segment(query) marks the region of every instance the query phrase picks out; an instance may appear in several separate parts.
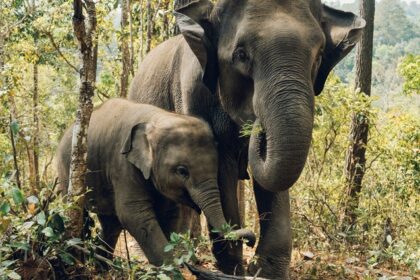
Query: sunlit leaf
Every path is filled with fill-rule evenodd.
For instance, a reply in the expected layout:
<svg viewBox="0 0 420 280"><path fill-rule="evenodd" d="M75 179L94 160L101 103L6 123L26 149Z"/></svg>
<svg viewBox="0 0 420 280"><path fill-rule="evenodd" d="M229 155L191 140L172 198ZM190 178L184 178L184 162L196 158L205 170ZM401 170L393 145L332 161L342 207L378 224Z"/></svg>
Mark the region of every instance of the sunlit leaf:
<svg viewBox="0 0 420 280"><path fill-rule="evenodd" d="M21 276L17 273L14 271L10 272L6 275L11 279L16 280L20 280L21 278Z"/></svg>
<svg viewBox="0 0 420 280"><path fill-rule="evenodd" d="M36 220L39 225L45 225L46 221L46 216L44 211L42 211L36 215Z"/></svg>
<svg viewBox="0 0 420 280"><path fill-rule="evenodd" d="M68 246L70 246L77 245L82 243L82 240L79 238L74 238L72 239L66 241L66 242Z"/></svg>
<svg viewBox="0 0 420 280"><path fill-rule="evenodd" d="M1 218L0 216L0 233L3 234L7 231L11 222L12 221L8 218Z"/></svg>
<svg viewBox="0 0 420 280"><path fill-rule="evenodd" d="M29 196L27 199L27 202L30 203L35 204L39 204L39 199L35 196L31 195L33 196Z"/></svg>
<svg viewBox="0 0 420 280"><path fill-rule="evenodd" d="M164 252L169 252L173 250L174 249L174 245L172 244L167 244L164 248Z"/></svg>
<svg viewBox="0 0 420 280"><path fill-rule="evenodd" d="M42 232L44 235L51 238L51 237L55 237L55 234L52 228L51 227L47 227L43 229Z"/></svg>
<svg viewBox="0 0 420 280"><path fill-rule="evenodd" d="M168 276L164 274L160 274L156 277L160 280L170 280L172 279Z"/></svg>

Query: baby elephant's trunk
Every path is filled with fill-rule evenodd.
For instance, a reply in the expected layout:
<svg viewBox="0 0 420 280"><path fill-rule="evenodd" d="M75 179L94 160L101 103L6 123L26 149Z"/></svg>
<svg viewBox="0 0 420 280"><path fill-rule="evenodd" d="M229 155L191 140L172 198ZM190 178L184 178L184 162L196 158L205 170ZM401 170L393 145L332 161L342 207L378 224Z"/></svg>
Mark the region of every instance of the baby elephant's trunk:
<svg viewBox="0 0 420 280"><path fill-rule="evenodd" d="M203 212L206 217L208 222L214 229L221 230L223 225L227 224L222 208L219 190L216 179L208 180L195 187L190 190L190 194L192 199L198 206ZM256 239L255 234L249 230L245 229L240 229L233 232L239 240L243 238L247 240L247 245L251 247L255 246Z"/></svg>

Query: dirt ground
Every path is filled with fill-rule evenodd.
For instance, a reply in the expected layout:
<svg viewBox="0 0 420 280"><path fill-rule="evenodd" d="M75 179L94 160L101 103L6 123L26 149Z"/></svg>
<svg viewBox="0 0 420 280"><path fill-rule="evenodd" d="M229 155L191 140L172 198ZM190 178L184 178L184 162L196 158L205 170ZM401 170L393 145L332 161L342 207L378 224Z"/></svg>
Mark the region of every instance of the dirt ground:
<svg viewBox="0 0 420 280"><path fill-rule="evenodd" d="M408 271L394 271L384 268L369 268L366 263L356 256L331 256L324 253L302 252L294 250L292 254L291 275L291 279L295 280L306 279L321 279L330 280L337 279L360 280L364 279L369 280L373 279L384 280L420 280L420 273L418 270L414 277ZM141 249L133 237L127 233L127 245L129 252L131 258L136 258L141 261L147 261ZM116 255L123 258L127 258L126 248L124 235L122 233L116 247ZM210 270L215 270L214 264L211 260L212 258L206 255L202 257L207 261L203 261L202 266ZM244 246L244 260L248 264L254 253L254 249ZM186 271L184 277L188 280L196 279Z"/></svg>

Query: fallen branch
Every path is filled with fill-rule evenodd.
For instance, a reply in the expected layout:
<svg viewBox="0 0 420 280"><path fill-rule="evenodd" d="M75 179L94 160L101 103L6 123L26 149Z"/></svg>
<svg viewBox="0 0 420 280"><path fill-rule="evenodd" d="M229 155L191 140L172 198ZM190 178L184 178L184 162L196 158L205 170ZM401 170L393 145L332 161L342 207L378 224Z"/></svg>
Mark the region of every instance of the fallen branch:
<svg viewBox="0 0 420 280"><path fill-rule="evenodd" d="M266 278L262 278L258 277L258 272L256 276L239 276L227 275L220 272L215 272L201 269L195 266L190 265L186 264L186 265L193 275L197 276L197 280L231 280L235 279L244 280L269 280Z"/></svg>
<svg viewBox="0 0 420 280"><path fill-rule="evenodd" d="M101 261L105 263L111 267L115 268L116 269L121 269L119 266L115 265L112 261L107 258L100 255L96 253L93 253L94 258ZM70 246L82 252L87 255L89 255L92 253L87 249L78 245L75 244Z"/></svg>

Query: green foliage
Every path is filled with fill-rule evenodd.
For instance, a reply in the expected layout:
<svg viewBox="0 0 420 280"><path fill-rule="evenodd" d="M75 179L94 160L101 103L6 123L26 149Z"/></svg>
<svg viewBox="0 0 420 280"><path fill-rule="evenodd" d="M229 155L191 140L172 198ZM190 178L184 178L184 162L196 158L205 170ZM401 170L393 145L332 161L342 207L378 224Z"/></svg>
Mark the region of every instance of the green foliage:
<svg viewBox="0 0 420 280"><path fill-rule="evenodd" d="M65 219L61 202L60 201L61 208L50 208L50 201L53 194L53 186L46 187L41 193L39 197L33 196L26 197L10 180L12 179L3 175L0 179L1 188L3 200L0 213L0 234L2 237L2 246L0 249L0 267L1 275L17 275L17 269L30 257L35 259L47 256L51 259L55 257L67 264L72 257L67 252L69 248L64 241L64 234L65 230L64 223Z"/></svg>
<svg viewBox="0 0 420 280"><path fill-rule="evenodd" d="M407 95L420 94L420 55L414 55L410 54L403 60L399 66L399 72L404 79L403 92Z"/></svg>
<svg viewBox="0 0 420 280"><path fill-rule="evenodd" d="M254 125L254 122L250 121L243 123L242 127L240 131L240 137L249 137L252 135L258 135L264 132L263 128L261 125L261 124Z"/></svg>
<svg viewBox="0 0 420 280"><path fill-rule="evenodd" d="M375 41L379 44L394 45L403 41L408 41L409 39L417 37L419 35L418 31L418 27L413 24L408 18L402 6L394 0L384 0L377 3L375 22Z"/></svg>
<svg viewBox="0 0 420 280"><path fill-rule="evenodd" d="M419 153L420 141L420 121L418 117L398 107L394 107L386 112L377 109L374 105L375 98L369 98L360 94L355 94L332 75L329 80L326 89L317 100L315 126L312 145L306 167L299 181L292 189L293 220L295 229L294 243L297 248L305 248L309 246L314 250L323 250L347 253L349 246L347 240L351 240L359 246L351 248L352 253L363 256L367 250L379 252L373 267L389 265L393 268L406 266L415 271L417 265L414 260L420 257L417 248L419 227L418 222L418 201L420 193ZM370 118L370 134L367 149L367 159L366 170L358 210L358 223L356 229L350 230L343 229L341 225L347 196L344 169L349 138L351 118L356 112L362 112ZM383 245L384 235L384 225L387 219L392 220L392 245L388 247ZM373 261L366 256L366 265Z"/></svg>
<svg viewBox="0 0 420 280"><path fill-rule="evenodd" d="M167 253L172 251L173 261L173 265L179 266L185 263L197 262L197 257L195 253L195 245L189 236L191 236L190 232L184 233L186 234L171 233L169 243L165 246L164 251Z"/></svg>

